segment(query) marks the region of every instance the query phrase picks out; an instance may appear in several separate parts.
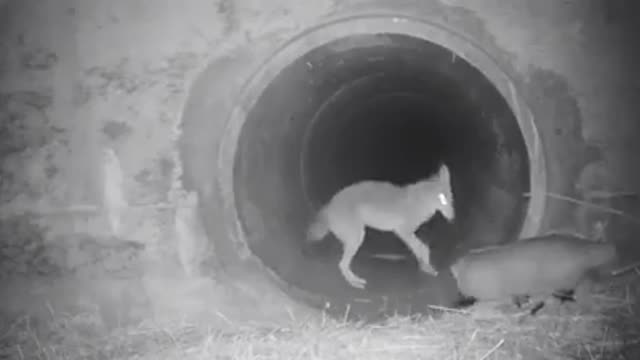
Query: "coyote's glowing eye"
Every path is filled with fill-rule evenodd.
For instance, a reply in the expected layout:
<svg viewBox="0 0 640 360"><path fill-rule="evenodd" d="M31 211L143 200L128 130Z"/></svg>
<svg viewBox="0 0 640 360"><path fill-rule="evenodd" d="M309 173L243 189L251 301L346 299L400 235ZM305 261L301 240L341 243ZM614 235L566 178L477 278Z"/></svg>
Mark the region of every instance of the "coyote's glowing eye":
<svg viewBox="0 0 640 360"><path fill-rule="evenodd" d="M438 196L438 198L442 205L448 205L448 202L444 194L443 193L439 193Z"/></svg>

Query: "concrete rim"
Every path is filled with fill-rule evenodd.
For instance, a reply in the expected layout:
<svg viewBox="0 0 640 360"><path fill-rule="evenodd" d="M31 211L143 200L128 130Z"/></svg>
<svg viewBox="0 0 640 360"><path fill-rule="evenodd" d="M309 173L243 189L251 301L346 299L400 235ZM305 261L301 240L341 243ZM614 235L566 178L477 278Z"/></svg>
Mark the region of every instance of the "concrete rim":
<svg viewBox="0 0 640 360"><path fill-rule="evenodd" d="M239 218L234 195L233 167L239 137L247 115L270 82L275 78L280 71L296 59L311 50L336 39L353 35L384 33L395 33L421 38L447 48L470 63L492 82L509 105L517 120L525 141L530 168L530 187L529 202L519 237L520 239L536 235L540 228L545 208L547 180L545 161L542 146L532 113L509 76L492 57L473 41L441 25L406 15L380 14L367 14L334 19L306 29L278 48L253 72L241 90L224 131L217 161L217 181L223 201L226 230L231 240L243 249L241 256L255 258L248 248Z"/></svg>

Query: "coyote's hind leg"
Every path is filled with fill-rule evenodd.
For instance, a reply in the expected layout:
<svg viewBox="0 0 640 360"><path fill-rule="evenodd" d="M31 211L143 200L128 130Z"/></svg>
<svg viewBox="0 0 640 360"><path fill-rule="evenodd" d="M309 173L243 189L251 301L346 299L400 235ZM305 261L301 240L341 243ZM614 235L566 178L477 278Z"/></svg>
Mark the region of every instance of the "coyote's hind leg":
<svg viewBox="0 0 640 360"><path fill-rule="evenodd" d="M364 225L357 228L347 229L340 229L334 230L334 234L342 243L343 247L343 251L341 259L339 263L339 268L346 281L352 286L356 288L363 289L366 284L366 280L356 275L351 269L351 262L362 244L364 240L365 232Z"/></svg>

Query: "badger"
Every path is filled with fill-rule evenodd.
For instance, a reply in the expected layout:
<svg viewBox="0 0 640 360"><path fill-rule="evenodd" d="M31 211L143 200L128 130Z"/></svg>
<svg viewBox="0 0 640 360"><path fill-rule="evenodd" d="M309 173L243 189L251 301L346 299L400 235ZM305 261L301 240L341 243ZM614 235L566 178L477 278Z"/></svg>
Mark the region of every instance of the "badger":
<svg viewBox="0 0 640 360"><path fill-rule="evenodd" d="M469 306L478 301L499 300L510 299L519 307L532 296L557 297L561 302L575 301L574 294L576 288L587 276L590 272L611 264L616 260L618 255L615 246L609 243L595 243L575 235L555 233L521 240L512 244L471 251L455 260L450 268L461 296L457 303L459 307ZM530 311L533 316L544 304L543 300Z"/></svg>

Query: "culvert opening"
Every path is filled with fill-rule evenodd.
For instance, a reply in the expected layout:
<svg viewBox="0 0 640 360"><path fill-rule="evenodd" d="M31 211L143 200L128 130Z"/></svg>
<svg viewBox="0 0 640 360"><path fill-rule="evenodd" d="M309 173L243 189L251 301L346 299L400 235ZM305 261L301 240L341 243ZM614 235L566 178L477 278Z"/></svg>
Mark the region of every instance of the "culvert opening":
<svg viewBox="0 0 640 360"><path fill-rule="evenodd" d="M522 227L527 208L527 199L521 195L530 189L530 167L524 137L512 110L496 88L480 71L446 48L423 39L402 34L382 33L350 36L333 40L304 54L283 68L269 83L248 112L239 137L233 176L237 213L250 250L285 283L323 299L339 314L348 306L351 315L369 317L387 313L411 313L428 311L428 304L450 306L457 296L454 282L446 267L457 251L515 240ZM432 175L443 162L451 169L456 218L452 225L437 215L418 229L417 235L432 247L432 263L442 271L437 278L420 272L414 257L394 234L367 229L365 242L352 263L352 270L368 281L366 290L353 289L344 280L336 266L342 250L340 244L331 234L320 244L310 248L303 240L306 228L316 211L344 186L367 179L383 180L403 185ZM377 254L395 254L395 260L380 258Z"/></svg>

